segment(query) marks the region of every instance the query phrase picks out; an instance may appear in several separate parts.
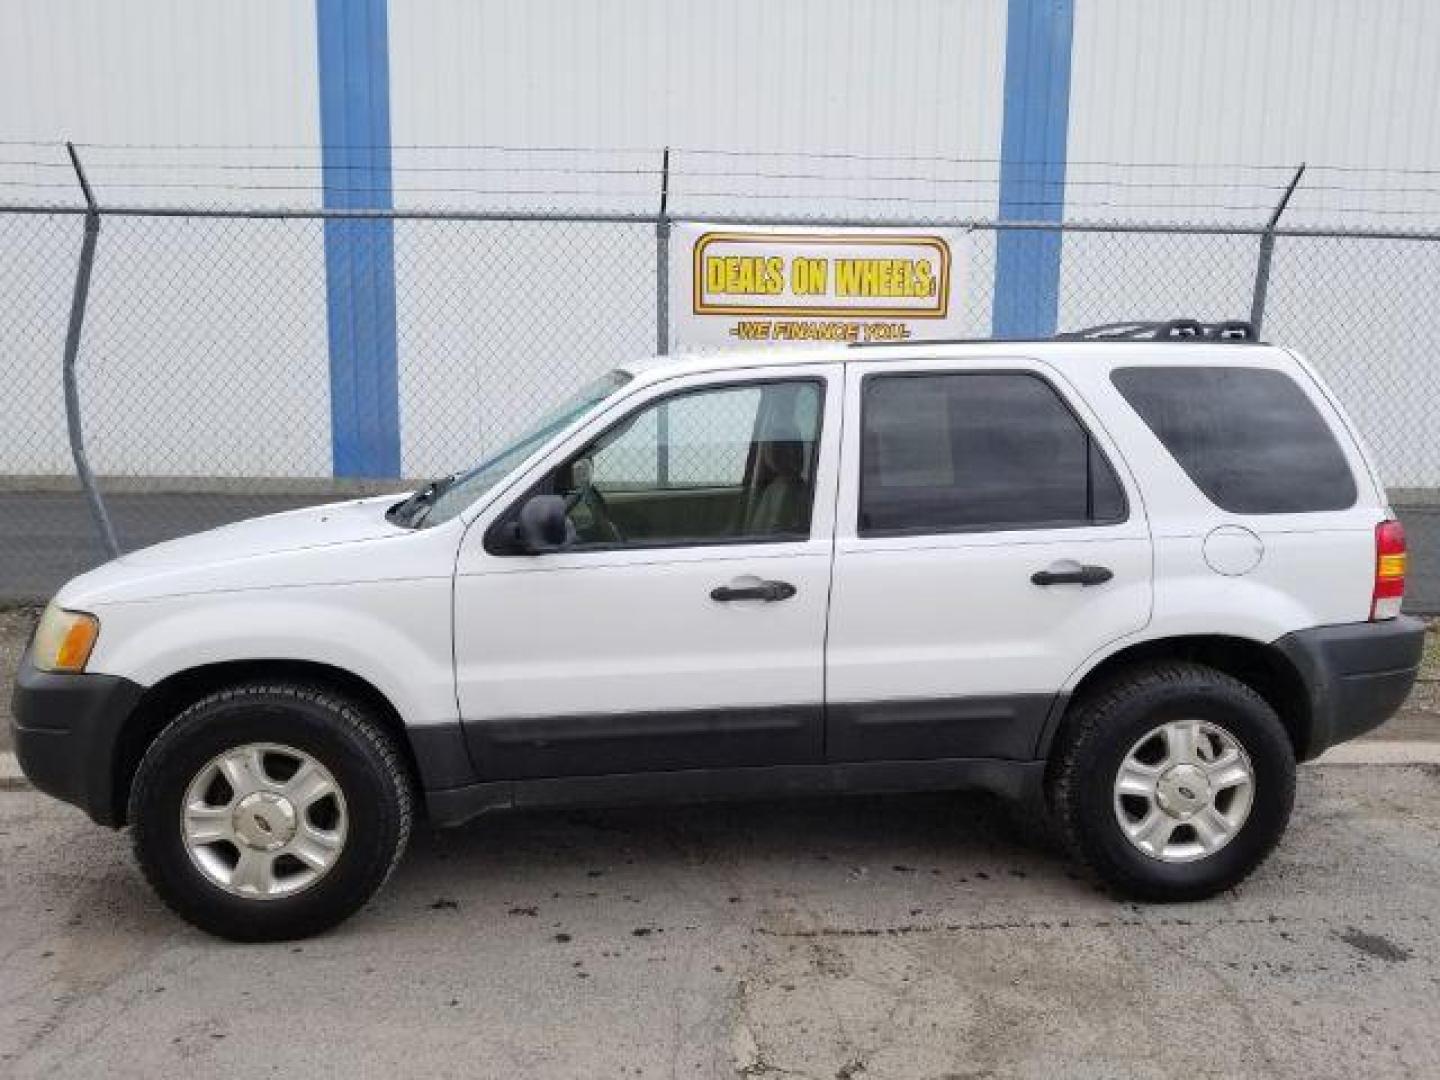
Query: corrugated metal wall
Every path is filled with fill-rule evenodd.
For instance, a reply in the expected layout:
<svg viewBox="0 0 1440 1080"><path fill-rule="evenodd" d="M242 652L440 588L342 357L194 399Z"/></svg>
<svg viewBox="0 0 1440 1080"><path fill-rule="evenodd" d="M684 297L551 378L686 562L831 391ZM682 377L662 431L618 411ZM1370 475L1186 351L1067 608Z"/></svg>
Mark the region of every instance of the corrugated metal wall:
<svg viewBox="0 0 1440 1080"><path fill-rule="evenodd" d="M1433 106L1440 59L1440 5L1426 0L1108 0L799 0L791 3L640 0L606 5L544 0L412 0L388 5L389 124L395 205L654 208L660 148L673 146L672 206L699 214L725 212L995 215L999 201L1006 94L1006 44L1018 19L1063 22L1070 53L1062 212L1072 219L1261 221L1300 160L1312 164L1290 220L1396 225L1440 220L1439 184L1412 170L1440 170L1440 111ZM14 0L0 41L0 201L78 201L56 149L25 144L79 140L103 200L112 202L315 206L339 172L320 144L322 26L359 6L286 0ZM143 371L86 358L92 400L137 403L136 385L148 379L196 442L175 441L161 462L131 422L100 424L99 467L116 471L323 474L340 465L331 435L336 315L335 264L319 229L108 229L97 269L97 317L126 356L149 358ZM564 246L525 229L489 233L484 244L431 228L398 230L393 260L402 471L413 474L456 465L417 437L466 409L479 413L554 368L554 329L636 304L637 288L620 280L648 255L644 231ZM1251 243L1209 248L1186 279L1168 274L1176 254L1068 237L1059 258L1059 323L1071 326L1127 280L1153 313L1234 314L1235 285L1254 265ZM69 463L46 430L54 410L35 410L32 431L12 422L0 435L0 472L65 472ZM52 339L37 335L0 353L0 380L31 395L55 394ZM150 309L168 267L182 267L195 302L126 324L126 314ZM537 304L532 283L575 252L592 261ZM1310 319L1303 290L1281 281L1289 306L1285 330L1303 340ZM286 403L287 437L255 439L278 399ZM236 346L236 311L253 303L268 314ZM646 328L586 341L631 346L653 335ZM250 372L215 370L214 356L234 365L243 351L259 365ZM1351 343L1383 368L1385 342Z"/></svg>
<svg viewBox="0 0 1440 1080"><path fill-rule="evenodd" d="M0 184L0 201L81 202L62 151L43 144L65 139L102 145L81 148L102 198L110 202L257 205L317 205L319 123L314 9L310 4L281 0L150 0L121 4L98 0L22 0L6 4L0 34ZM86 401L105 405L89 412L93 461L110 473L236 475L325 475L331 467L323 257L319 244L284 242L274 226L176 222L163 229L115 218L101 232L81 371ZM0 473L64 474L71 469L60 401L60 350L81 228L79 218L59 219L37 245L39 223L10 225L0 215L0 259L26 265L0 303L27 305L26 330L0 351L0 382L17 403L0 424ZM235 172L235 162L279 159L298 166L279 174ZM243 333L248 362L236 362L236 333ZM235 146L286 147L285 151L234 151Z"/></svg>
<svg viewBox="0 0 1440 1080"><path fill-rule="evenodd" d="M392 6L393 101L396 143L657 148L666 145L746 151L834 151L994 159L999 143L1005 4L999 0L924 0L898 5L881 0L803 0L782 4L758 0L712 3L635 0L622 4L581 4L558 0L514 4L498 0L422 0Z"/></svg>
<svg viewBox="0 0 1440 1080"><path fill-rule="evenodd" d="M1066 191L1071 217L1137 216L1158 219L1255 220L1276 198L1292 166L1306 161L1313 167L1286 216L1291 223L1396 224L1395 219L1440 221L1436 184L1384 176L1386 170L1440 168L1440 111L1435 108L1440 66L1440 6L1430 0L1150 0L1081 0L1076 6L1069 148L1071 179L1093 181ZM1157 163L1160 167L1134 168L1135 163Z"/></svg>
<svg viewBox="0 0 1440 1080"><path fill-rule="evenodd" d="M154 186L160 184L206 184L205 202L226 198L225 173L196 169L207 162L232 163L230 152L176 152L175 147L287 147L296 164L318 164L319 123L314 6L289 0L139 0L120 4L101 0L11 0L5 6L0 41L0 142L72 140L114 146L114 152L94 154L97 177L115 201L195 202L198 189ZM60 188L7 189L5 202L29 194L46 201L73 201L75 193L68 177L16 171L6 177L59 182ZM277 199L256 191L243 193L243 200L315 204L316 196L297 190ZM11 151L8 160L27 156Z"/></svg>

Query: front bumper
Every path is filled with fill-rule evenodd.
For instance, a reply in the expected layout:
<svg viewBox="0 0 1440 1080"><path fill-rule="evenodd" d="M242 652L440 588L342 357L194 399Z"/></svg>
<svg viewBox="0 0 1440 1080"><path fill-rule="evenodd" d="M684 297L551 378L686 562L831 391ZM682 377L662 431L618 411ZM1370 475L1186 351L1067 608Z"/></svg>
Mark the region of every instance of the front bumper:
<svg viewBox="0 0 1440 1080"><path fill-rule="evenodd" d="M1403 616L1392 620L1321 627L1288 634L1275 643L1300 672L1309 695L1311 719L1309 738L1300 755L1304 759L1314 758L1328 748L1372 730L1393 716L1408 696L1416 679L1423 651L1425 627L1419 619Z"/></svg>
<svg viewBox="0 0 1440 1080"><path fill-rule="evenodd" d="M12 725L17 758L21 769L36 788L81 808L99 824L118 825L123 819L123 809L115 804L115 777L121 729L142 695L143 687L121 677L99 674L42 672L35 668L27 649L17 675L12 704Z"/></svg>

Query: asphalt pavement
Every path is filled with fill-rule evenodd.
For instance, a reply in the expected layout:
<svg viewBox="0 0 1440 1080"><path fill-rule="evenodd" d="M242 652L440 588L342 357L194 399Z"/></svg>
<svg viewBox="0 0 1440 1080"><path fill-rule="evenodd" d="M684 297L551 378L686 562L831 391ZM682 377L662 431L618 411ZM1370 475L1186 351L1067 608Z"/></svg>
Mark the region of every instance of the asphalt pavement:
<svg viewBox="0 0 1440 1080"><path fill-rule="evenodd" d="M145 886L120 835L30 791L0 789L0 1074L14 1078L279 1076L537 1078L615 1077L934 1078L1430 1078L1440 1073L1440 776L1435 766L1334 766L1303 768L1294 825L1271 861L1242 887L1203 904L1143 907L1112 900L985 798L932 795L622 811L495 816L447 833L421 831L395 878L363 913L327 936L294 945L238 946L213 940L170 917Z"/></svg>
<svg viewBox="0 0 1440 1080"><path fill-rule="evenodd" d="M79 492L0 491L0 603L45 599L71 577L103 561L104 555L85 501ZM119 493L107 495L107 504L123 549L130 550L241 519L335 499L335 495L211 493ZM1411 559L1405 608L1417 614L1440 614L1440 505L1398 508L1407 532Z"/></svg>

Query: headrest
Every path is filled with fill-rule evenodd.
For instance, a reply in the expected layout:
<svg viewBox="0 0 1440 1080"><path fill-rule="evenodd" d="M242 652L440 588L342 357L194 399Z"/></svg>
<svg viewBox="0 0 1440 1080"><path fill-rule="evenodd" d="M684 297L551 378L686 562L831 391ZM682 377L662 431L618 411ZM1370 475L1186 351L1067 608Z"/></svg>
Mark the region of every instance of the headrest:
<svg viewBox="0 0 1440 1080"><path fill-rule="evenodd" d="M795 479L800 477L804 467L805 457L805 444L797 438L770 440L759 444L758 450L759 464L766 480L777 478Z"/></svg>

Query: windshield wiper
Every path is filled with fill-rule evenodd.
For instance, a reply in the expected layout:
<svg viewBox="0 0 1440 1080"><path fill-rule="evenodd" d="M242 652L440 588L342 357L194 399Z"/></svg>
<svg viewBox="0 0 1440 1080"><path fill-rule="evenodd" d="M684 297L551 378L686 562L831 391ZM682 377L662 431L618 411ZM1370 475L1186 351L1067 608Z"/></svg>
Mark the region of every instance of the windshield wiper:
<svg viewBox="0 0 1440 1080"><path fill-rule="evenodd" d="M437 499L457 481L458 473L451 474L431 481L408 497L388 510L386 516L392 523L406 527L418 527L423 521L423 516L434 504Z"/></svg>

